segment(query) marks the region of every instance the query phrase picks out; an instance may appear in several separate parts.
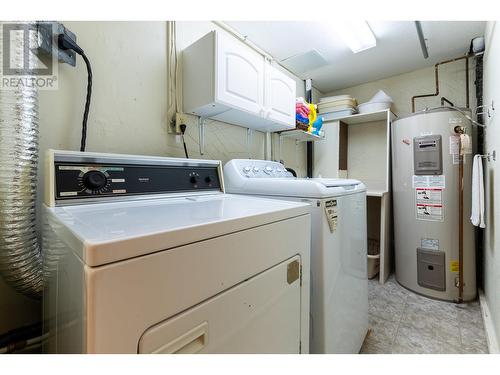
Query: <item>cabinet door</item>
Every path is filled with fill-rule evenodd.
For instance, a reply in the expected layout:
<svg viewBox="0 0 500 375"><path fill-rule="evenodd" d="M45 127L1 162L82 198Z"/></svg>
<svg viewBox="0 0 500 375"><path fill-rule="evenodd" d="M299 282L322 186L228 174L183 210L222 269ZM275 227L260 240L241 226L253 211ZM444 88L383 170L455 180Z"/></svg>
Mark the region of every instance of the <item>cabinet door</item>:
<svg viewBox="0 0 500 375"><path fill-rule="evenodd" d="M220 33L217 33L217 54L216 83L217 101L232 107L246 111L259 116L263 116L264 80L264 57L262 56L231 36Z"/></svg>
<svg viewBox="0 0 500 375"><path fill-rule="evenodd" d="M270 63L266 65L266 87L265 96L266 118L273 122L288 125L293 128L295 127L295 108L296 86L296 82L291 78L273 66Z"/></svg>

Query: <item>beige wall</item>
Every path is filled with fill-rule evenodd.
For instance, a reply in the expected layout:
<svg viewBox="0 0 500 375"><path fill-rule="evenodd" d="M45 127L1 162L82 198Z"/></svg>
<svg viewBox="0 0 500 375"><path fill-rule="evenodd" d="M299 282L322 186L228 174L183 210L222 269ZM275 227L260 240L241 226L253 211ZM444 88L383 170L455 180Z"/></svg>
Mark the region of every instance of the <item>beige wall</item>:
<svg viewBox="0 0 500 375"><path fill-rule="evenodd" d="M435 93L435 84L434 67L429 67L423 69L347 88L334 91L324 95L327 96L332 95L349 94L357 98L359 104L367 101L380 90L384 90L393 99L394 103L392 109L396 115L401 116L411 113L411 98L415 95ZM439 97L416 99L416 110L424 109L426 107L440 106L440 97L443 96L458 106L465 107L466 100L465 89L465 65L463 60L440 66L439 71L440 93ZM470 92L469 95L471 108L475 108L474 73L474 60L470 58L469 75Z"/></svg>
<svg viewBox="0 0 500 375"><path fill-rule="evenodd" d="M92 64L93 72L93 91L88 126L87 151L184 157L182 143L177 143L175 135L168 133L166 117L167 105L167 22L65 22L66 26L77 35L79 45L84 49ZM40 93L40 156L49 148L79 150L82 116L86 91L87 74L82 58L77 57L77 68L59 63L59 89L55 91L44 91ZM187 126L186 139L190 156L215 159L225 162L233 158L264 158L264 133L255 132L250 155L247 151L246 129L221 123L206 121L206 153L202 157L198 151L198 131L196 119L190 116ZM17 326L40 320L40 304L13 292L0 278L0 333ZM177 22L177 41L179 51L217 26L210 22ZM289 166L296 169L301 175L305 175L305 144L295 145L294 141L286 140L281 156ZM304 95L303 82L296 78L298 94ZM43 168L39 168L39 187L43 186Z"/></svg>
<svg viewBox="0 0 500 375"><path fill-rule="evenodd" d="M500 208L500 169L499 165L500 161L497 156L497 161L488 162L484 164L486 217L486 228L484 232L485 245L484 250L484 271L485 295L490 314L497 347L500 337ZM496 22L488 22L486 30L486 49L484 57L484 104L498 101L500 97L500 25ZM500 153L500 119L497 115L489 120L485 116L487 127L485 131L485 153L495 150ZM499 239L495 237L499 232Z"/></svg>

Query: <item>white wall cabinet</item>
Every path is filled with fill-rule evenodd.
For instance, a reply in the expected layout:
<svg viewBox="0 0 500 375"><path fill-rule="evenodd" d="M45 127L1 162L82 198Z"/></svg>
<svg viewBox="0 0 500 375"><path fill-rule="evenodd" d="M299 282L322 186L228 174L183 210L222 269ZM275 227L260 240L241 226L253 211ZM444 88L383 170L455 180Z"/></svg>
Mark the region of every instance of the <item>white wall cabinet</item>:
<svg viewBox="0 0 500 375"><path fill-rule="evenodd" d="M266 77L265 81L267 85L265 91L265 97L266 117L271 121L289 125L293 128L295 128L295 108L296 86L296 82L292 79L269 63L266 63Z"/></svg>
<svg viewBox="0 0 500 375"><path fill-rule="evenodd" d="M184 112L262 131L275 131L286 130L295 128L295 107L296 85L295 81L274 67L261 55L235 38L225 33L212 31L188 47L184 49L181 57L182 75L183 108Z"/></svg>

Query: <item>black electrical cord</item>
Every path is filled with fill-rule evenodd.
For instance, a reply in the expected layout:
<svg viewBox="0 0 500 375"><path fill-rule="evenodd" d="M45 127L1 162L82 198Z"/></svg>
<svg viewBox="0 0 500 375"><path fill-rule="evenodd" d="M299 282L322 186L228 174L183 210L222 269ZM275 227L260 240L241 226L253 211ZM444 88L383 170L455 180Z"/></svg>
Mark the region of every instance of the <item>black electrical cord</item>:
<svg viewBox="0 0 500 375"><path fill-rule="evenodd" d="M184 136L185 131L187 126L185 124L181 124L180 127L181 132L182 136L183 145L186 158L189 158L186 144Z"/></svg>
<svg viewBox="0 0 500 375"><path fill-rule="evenodd" d="M92 71L90 62L87 57L83 52L80 54L86 65L88 78L87 81L87 92L86 96L85 107L83 116L81 140L80 151L84 152L86 147L87 125L88 118L91 100L92 88Z"/></svg>
<svg viewBox="0 0 500 375"><path fill-rule="evenodd" d="M84 152L86 147L87 125L89 111L90 109L92 89L92 71L90 62L84 52L82 48L77 45L75 41L65 34L58 34L58 44L59 48L66 50L70 49L81 56L84 61L86 65L88 78L87 81L87 92L83 117L82 126L82 130L80 150L82 152Z"/></svg>

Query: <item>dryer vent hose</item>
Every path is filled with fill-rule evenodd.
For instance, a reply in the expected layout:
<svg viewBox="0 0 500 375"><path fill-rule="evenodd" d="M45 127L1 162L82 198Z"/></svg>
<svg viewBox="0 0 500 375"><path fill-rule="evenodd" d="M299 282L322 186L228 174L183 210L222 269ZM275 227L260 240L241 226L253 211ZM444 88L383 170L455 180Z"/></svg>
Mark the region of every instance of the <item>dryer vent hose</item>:
<svg viewBox="0 0 500 375"><path fill-rule="evenodd" d="M36 231L35 212L38 156L38 93L36 88L22 85L15 88L0 88L0 274L6 282L16 290L32 298L40 298L43 285L41 251ZM3 23L0 23L0 42L4 43L4 37L10 39L10 59L22 59L24 46L23 33L12 33L8 36L3 34ZM30 45L36 45L37 41L31 39L37 37L36 33L28 33ZM0 66L3 66L2 52L0 54Z"/></svg>

